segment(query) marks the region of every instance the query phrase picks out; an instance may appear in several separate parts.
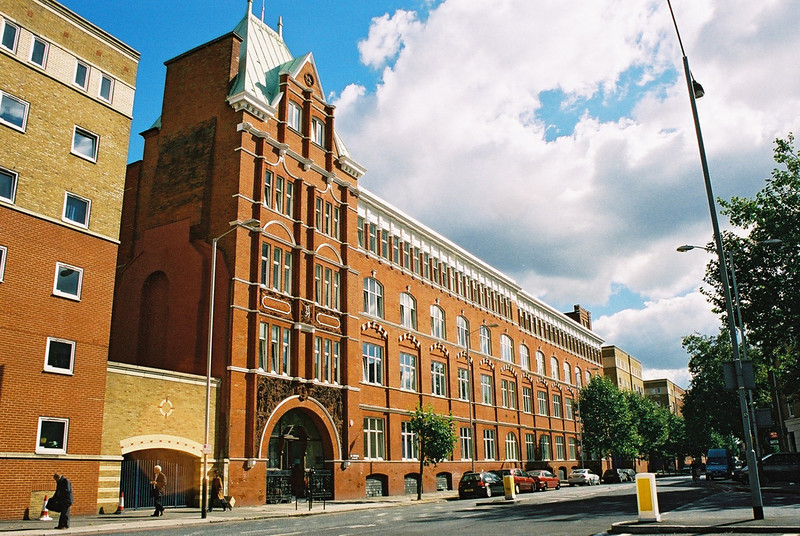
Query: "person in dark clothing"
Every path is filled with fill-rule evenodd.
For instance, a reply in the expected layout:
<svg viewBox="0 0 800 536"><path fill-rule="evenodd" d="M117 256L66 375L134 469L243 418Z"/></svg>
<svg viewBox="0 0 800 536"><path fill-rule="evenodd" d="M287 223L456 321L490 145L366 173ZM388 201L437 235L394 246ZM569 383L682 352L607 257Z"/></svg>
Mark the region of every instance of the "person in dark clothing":
<svg viewBox="0 0 800 536"><path fill-rule="evenodd" d="M209 505L208 512L212 511L214 506L221 507L224 511L227 509L232 509L228 502L225 499L223 491L222 481L218 471L215 471L211 484Z"/></svg>
<svg viewBox="0 0 800 536"><path fill-rule="evenodd" d="M154 501L155 510L152 516L163 516L164 511L165 509L162 504L162 498L164 494L167 482L166 477L162 471L160 465L154 465L154 471L155 473L154 478L151 482Z"/></svg>
<svg viewBox="0 0 800 536"><path fill-rule="evenodd" d="M60 508L60 513L57 529L65 529L69 528L70 516L70 509L73 502L73 493L70 481L62 474L57 472L52 475L56 483L56 490L53 498L58 504Z"/></svg>

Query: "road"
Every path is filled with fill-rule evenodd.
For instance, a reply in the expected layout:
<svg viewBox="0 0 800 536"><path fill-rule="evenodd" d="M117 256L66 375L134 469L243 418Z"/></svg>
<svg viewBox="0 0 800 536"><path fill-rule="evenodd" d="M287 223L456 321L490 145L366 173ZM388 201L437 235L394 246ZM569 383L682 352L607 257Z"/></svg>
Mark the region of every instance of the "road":
<svg viewBox="0 0 800 536"><path fill-rule="evenodd" d="M514 503L496 499L458 500L437 503L407 504L403 506L317 515L237 522L214 523L201 526L177 526L164 531L149 529L146 533L158 536L225 535L238 534L246 536L290 536L310 534L324 536L368 535L436 535L481 536L529 534L566 535L570 536L599 534L609 529L614 522L635 520L637 516L635 489L632 482L588 487L563 487L559 490L520 495ZM662 513L695 502L714 493L716 488L704 486L692 486L688 478L660 480L658 498ZM114 534L138 534L141 532L117 532Z"/></svg>

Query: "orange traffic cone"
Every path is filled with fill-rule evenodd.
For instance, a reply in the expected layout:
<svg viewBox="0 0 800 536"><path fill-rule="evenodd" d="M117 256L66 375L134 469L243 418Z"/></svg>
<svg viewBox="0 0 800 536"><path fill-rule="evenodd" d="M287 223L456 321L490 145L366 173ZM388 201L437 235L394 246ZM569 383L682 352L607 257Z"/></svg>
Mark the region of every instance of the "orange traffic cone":
<svg viewBox="0 0 800 536"><path fill-rule="evenodd" d="M123 514L124 512L124 492L120 492L118 508L117 509L114 513L117 514Z"/></svg>
<svg viewBox="0 0 800 536"><path fill-rule="evenodd" d="M48 497L45 495L39 519L41 521L51 521L52 519L49 515L48 508L47 510L47 505Z"/></svg>

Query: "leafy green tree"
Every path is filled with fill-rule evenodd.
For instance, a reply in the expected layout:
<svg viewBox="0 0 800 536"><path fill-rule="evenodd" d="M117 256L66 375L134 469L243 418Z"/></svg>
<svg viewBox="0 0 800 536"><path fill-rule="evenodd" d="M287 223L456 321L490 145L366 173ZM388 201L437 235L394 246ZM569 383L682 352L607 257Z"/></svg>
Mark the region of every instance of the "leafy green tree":
<svg viewBox="0 0 800 536"><path fill-rule="evenodd" d="M423 470L425 466L432 464L435 466L440 462L449 458L453 451L457 438L454 423L452 416L445 416L436 414L432 406L428 405L424 407L418 406L410 422L410 428L417 436L419 443L419 457L420 465L417 486L417 499L421 500L422 494Z"/></svg>
<svg viewBox="0 0 800 536"><path fill-rule="evenodd" d="M720 200L723 214L729 217L731 224L744 232L724 233L725 249L732 254L743 320L746 327L749 348L760 348L765 363L776 376L785 394L796 397L800 395L800 343L800 263L796 262L800 254L800 154L796 148L793 134L789 133L786 139L775 139L774 160L778 165L767 180L765 187L752 198L734 197L728 201ZM712 288L705 291L718 311L724 311L723 292L720 281L718 263L715 258L708 266L705 280Z"/></svg>
<svg viewBox="0 0 800 536"><path fill-rule="evenodd" d="M661 455L665 460L683 460L691 452L687 444L685 419L681 416L667 411L666 423L667 425L667 437L664 443Z"/></svg>
<svg viewBox="0 0 800 536"><path fill-rule="evenodd" d="M657 406L653 401L634 391L626 391L623 393L631 415L632 424L636 432L632 437L635 442L634 447L637 457L650 460L660 457L664 454L664 449L668 436L669 431L667 425L669 412Z"/></svg>
<svg viewBox="0 0 800 536"><path fill-rule="evenodd" d="M630 410L625 397L614 384L606 378L596 375L580 392L579 403L579 410L583 428L583 446L587 451L600 453L601 457L609 457L614 454L629 458L636 456L636 446L639 441L637 432L634 427Z"/></svg>

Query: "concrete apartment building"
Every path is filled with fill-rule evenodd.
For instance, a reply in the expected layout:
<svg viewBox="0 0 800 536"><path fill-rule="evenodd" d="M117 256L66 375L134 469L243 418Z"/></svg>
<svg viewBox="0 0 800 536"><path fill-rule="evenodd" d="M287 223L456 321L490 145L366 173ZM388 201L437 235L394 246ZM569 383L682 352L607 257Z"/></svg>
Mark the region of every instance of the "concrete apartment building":
<svg viewBox="0 0 800 536"><path fill-rule="evenodd" d="M143 159L128 166L115 299L108 384L119 382L139 402L136 410L108 390L104 450L123 454L122 484L164 459L177 476L176 501L196 505L203 452L224 476L226 492L242 504L261 504L299 492L310 468L339 499L408 492L420 476L414 437L408 428L410 414L418 404L430 404L441 414L453 413L459 439L452 459L425 473L424 490L454 486L466 470L546 465L562 475L579 464L579 425L573 412L580 387L602 370L601 339L591 331L590 314L578 306L566 315L526 293L513 280L358 185L366 170L354 160L336 131L333 107L328 103L311 53L293 57L283 41L281 24L275 31L253 15L251 1L246 16L233 31L166 62L167 70L162 115L146 133ZM206 444L203 426L213 246L217 245L212 345L211 436ZM124 411L126 425L112 424L115 410Z"/></svg>
<svg viewBox="0 0 800 536"><path fill-rule="evenodd" d="M636 392L640 394L644 394L644 385L642 367L641 362L632 356L615 346L602 346L602 353L603 375L611 381L621 390L628 390Z"/></svg>
<svg viewBox="0 0 800 536"><path fill-rule="evenodd" d="M678 415L682 415L683 398L685 391L680 387L667 379L657 379L653 380L644 380L644 395L661 407L667 409L672 413Z"/></svg>
<svg viewBox="0 0 800 536"><path fill-rule="evenodd" d="M4 484L0 500L0 518L20 518L31 512L38 516L44 494L53 494L53 471L66 473L76 489L75 514L96 512L96 502L105 492L116 498L118 489L104 490L100 449L113 290L127 151L139 53L53 0L4 0L0 6L0 291L0 461Z"/></svg>

